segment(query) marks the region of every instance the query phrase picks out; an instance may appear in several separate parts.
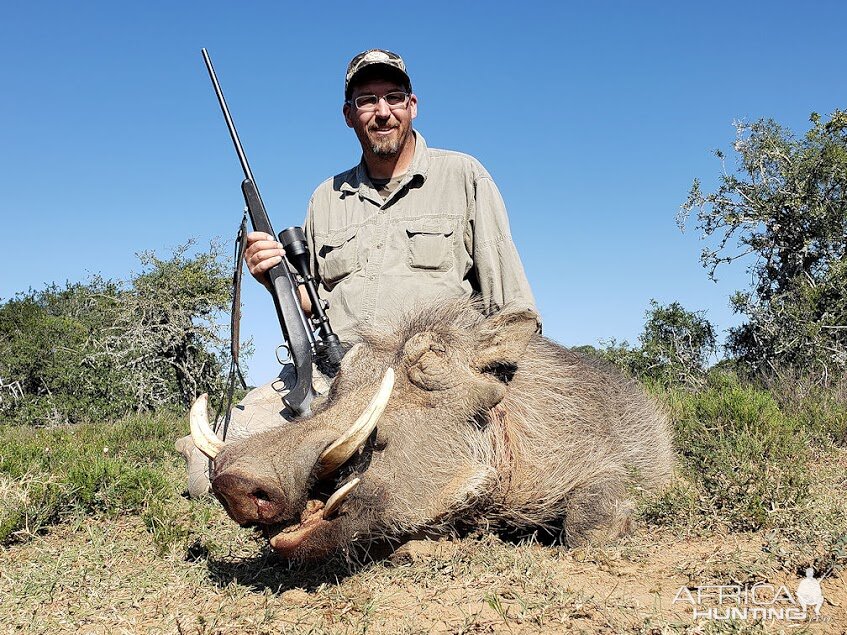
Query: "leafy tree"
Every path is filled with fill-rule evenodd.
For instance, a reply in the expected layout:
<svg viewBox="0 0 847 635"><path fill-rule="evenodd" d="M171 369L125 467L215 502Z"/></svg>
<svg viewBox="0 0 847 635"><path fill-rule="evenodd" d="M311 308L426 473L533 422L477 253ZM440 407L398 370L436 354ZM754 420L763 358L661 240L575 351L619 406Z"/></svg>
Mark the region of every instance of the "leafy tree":
<svg viewBox="0 0 847 635"><path fill-rule="evenodd" d="M716 339L714 328L701 312L688 311L677 302L664 306L651 299L650 307L645 314L646 319L643 331L639 336L639 347L633 349L626 341L619 343L614 339L604 342L602 356L618 365L635 377L655 379L664 383L682 384L694 387L702 385L704 375L716 350Z"/></svg>
<svg viewBox="0 0 847 635"><path fill-rule="evenodd" d="M682 229L690 215L696 211L696 225L703 238L712 240L712 245L702 250L701 261L713 279L719 266L750 256L751 289L736 293L731 300L735 312L746 314L749 321L730 332L727 349L754 372L759 373L791 368L813 373L822 380L847 369L847 112L838 110L825 122L816 113L811 116L812 128L801 139L768 118L751 124L737 123L734 149L739 158L735 172L723 171L716 192L704 193L696 179L677 219ZM716 151L717 158L724 160L723 152Z"/></svg>
<svg viewBox="0 0 847 635"><path fill-rule="evenodd" d="M216 249L188 257L186 244L165 260L147 252L140 255L143 270L126 281L106 281L96 276L85 283L68 284L63 288L51 284L42 290L25 292L0 305L0 416L16 422L41 424L112 418L134 411L151 410L165 406L185 408L200 391L217 392L222 389L224 352L227 342L215 318L229 306L229 276Z"/></svg>
<svg viewBox="0 0 847 635"><path fill-rule="evenodd" d="M704 311L694 312L686 310L677 302L664 306L651 299L651 307L647 312L644 330L639 339L644 356L649 365L645 372L649 374L654 368L659 370L658 375L674 381L691 385L699 385L712 357L716 351L716 338L713 326L705 317Z"/></svg>
<svg viewBox="0 0 847 635"><path fill-rule="evenodd" d="M126 371L120 375L126 389L133 394L136 409L153 409L165 405L187 406L201 392L214 392L220 391L225 340L219 331L215 317L228 306L230 294L230 277L215 248L190 258L185 256L189 244L177 249L170 259L164 261L151 252L139 254L144 269L131 279L131 291L121 295L111 327L104 333L99 343L98 354L110 364L119 363Z"/></svg>
<svg viewBox="0 0 847 635"><path fill-rule="evenodd" d="M0 377L5 385L18 387L18 391L6 391L1 395L0 410L17 420L51 422L68 421L71 412L85 412L97 416L110 416L115 408L122 411L124 406L100 367L87 357L95 345L95 339L108 325L108 316L118 288L113 284L96 278L86 284L67 285L64 289L52 284L39 292L22 294L0 306Z"/></svg>

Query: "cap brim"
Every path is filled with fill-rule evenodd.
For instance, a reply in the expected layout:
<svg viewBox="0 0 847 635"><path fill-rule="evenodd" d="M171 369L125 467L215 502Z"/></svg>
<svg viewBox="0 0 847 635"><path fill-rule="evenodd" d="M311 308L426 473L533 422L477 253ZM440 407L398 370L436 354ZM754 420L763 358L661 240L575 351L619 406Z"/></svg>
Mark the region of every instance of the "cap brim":
<svg viewBox="0 0 847 635"><path fill-rule="evenodd" d="M363 75L368 76L372 74L374 79L382 75L386 78L399 78L403 81L397 83L404 83L411 88L411 80L407 73L393 65L379 62L375 62L360 69L355 73L351 77L345 86L345 97L349 98L351 87L357 82L362 80Z"/></svg>

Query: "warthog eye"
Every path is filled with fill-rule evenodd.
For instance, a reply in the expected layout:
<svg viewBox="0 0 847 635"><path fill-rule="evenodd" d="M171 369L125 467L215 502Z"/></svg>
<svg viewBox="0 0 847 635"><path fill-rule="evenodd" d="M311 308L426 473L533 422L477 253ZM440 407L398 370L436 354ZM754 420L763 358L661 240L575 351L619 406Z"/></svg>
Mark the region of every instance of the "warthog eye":
<svg viewBox="0 0 847 635"><path fill-rule="evenodd" d="M492 376L502 383L507 384L511 382L517 369L517 365L515 364L504 362L497 362L488 365L481 370L481 372Z"/></svg>

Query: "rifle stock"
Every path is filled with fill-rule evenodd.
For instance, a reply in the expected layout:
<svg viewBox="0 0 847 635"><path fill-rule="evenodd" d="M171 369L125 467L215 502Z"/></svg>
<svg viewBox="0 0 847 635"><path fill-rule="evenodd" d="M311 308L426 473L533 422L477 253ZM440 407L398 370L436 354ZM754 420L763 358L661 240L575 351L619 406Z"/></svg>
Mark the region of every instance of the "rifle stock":
<svg viewBox="0 0 847 635"><path fill-rule="evenodd" d="M267 274L277 315L296 373L296 377L294 385L283 399L284 403L296 414L302 414L307 411L314 394L312 387L313 338L305 323L305 317L300 305L296 282L284 256L282 262L270 269ZM263 203L254 182L246 178L242 183L242 190L254 230L275 236Z"/></svg>

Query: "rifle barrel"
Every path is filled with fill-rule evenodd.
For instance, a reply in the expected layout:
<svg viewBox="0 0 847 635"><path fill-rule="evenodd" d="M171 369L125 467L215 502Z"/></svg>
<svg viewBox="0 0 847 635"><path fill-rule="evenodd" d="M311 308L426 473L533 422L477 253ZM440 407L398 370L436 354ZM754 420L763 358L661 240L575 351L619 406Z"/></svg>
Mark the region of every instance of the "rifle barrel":
<svg viewBox="0 0 847 635"><path fill-rule="evenodd" d="M250 167L228 108L209 55L206 49L202 47L201 52L212 83L227 126L234 145L246 179L255 182Z"/></svg>

